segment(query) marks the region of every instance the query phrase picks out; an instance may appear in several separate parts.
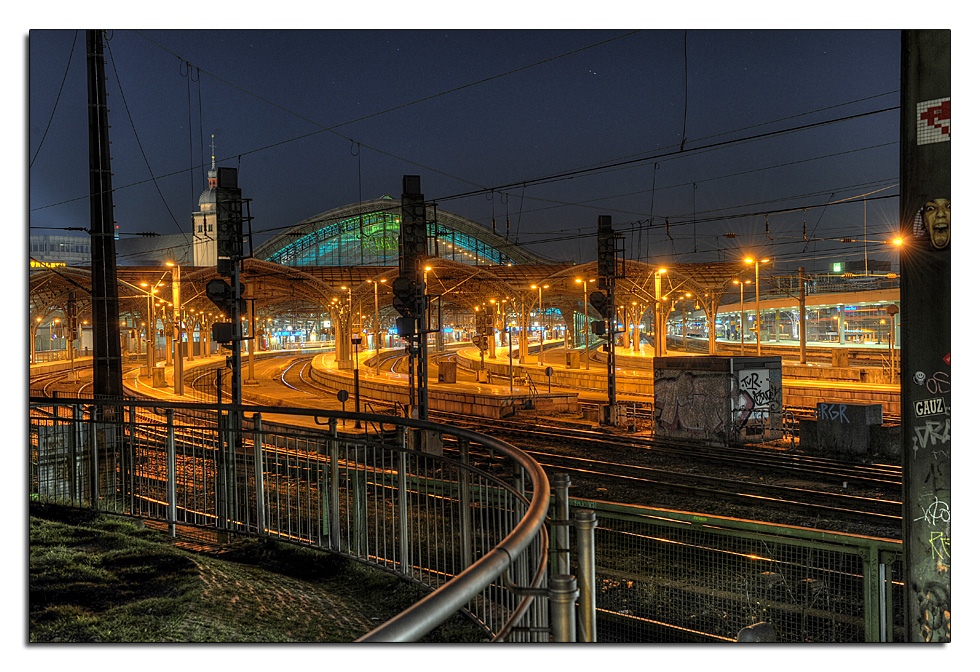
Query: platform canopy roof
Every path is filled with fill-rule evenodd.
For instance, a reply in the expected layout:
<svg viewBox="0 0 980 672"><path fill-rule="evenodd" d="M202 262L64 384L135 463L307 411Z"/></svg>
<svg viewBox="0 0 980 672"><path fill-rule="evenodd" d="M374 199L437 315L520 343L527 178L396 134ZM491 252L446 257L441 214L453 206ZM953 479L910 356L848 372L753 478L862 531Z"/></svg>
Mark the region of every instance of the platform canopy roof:
<svg viewBox="0 0 980 672"><path fill-rule="evenodd" d="M387 196L374 200L340 207L304 220L257 247L254 257L293 267L324 266L398 266L398 240L401 217L401 201ZM427 203L426 214L430 254L462 264L486 266L548 263L548 260L525 249L512 240L474 221Z"/></svg>

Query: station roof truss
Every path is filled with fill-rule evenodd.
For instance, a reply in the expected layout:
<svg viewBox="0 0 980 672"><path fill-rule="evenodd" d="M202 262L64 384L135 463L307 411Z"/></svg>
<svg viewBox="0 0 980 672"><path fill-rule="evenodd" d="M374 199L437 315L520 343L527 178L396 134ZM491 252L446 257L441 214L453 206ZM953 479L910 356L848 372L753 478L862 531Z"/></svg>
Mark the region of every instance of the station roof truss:
<svg viewBox="0 0 980 672"><path fill-rule="evenodd" d="M433 256L426 261L426 292L432 305L444 311L472 312L493 302L505 310L531 311L541 302L544 307L560 310L569 320L573 311L584 311L582 286L576 279L596 279L596 262L576 265L545 263L504 266L478 266ZM356 266L291 267L254 258L243 260L241 277L258 317L284 317L316 321L346 305L368 315L374 312L376 282L379 313L389 318L395 313L391 305L391 282L398 277L398 267ZM69 292L76 291L80 319L91 319L91 273L87 267L67 267L30 273L30 310L32 322L64 312ZM745 268L739 261L713 264L679 264L669 266L661 278L661 297L668 299L689 292L703 302L718 301ZM171 270L165 267L117 267L119 314L130 314L134 319L147 319L149 293L143 284L157 288L153 295L158 305L172 306ZM220 277L214 267L183 267L181 271L181 301L187 321L223 319L205 294L208 281ZM630 261L626 263L626 277L616 281L617 301L636 301L648 308L655 300L656 265ZM170 320L166 308L157 315Z"/></svg>
<svg viewBox="0 0 980 672"><path fill-rule="evenodd" d="M398 245L401 215L401 201L390 197L382 198L342 207L322 213L301 222L257 247L252 256L292 267L319 266L398 266ZM427 203L426 214L429 255L468 265L489 266L546 263L546 259L530 252L508 238L500 235L473 221Z"/></svg>

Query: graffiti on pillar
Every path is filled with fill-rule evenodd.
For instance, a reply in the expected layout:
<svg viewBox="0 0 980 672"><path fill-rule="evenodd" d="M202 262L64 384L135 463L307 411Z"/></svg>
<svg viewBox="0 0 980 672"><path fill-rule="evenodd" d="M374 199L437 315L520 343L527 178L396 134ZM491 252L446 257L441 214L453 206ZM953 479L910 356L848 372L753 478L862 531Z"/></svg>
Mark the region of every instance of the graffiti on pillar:
<svg viewBox="0 0 980 672"><path fill-rule="evenodd" d="M951 512L949 502L935 493L923 493L918 504L921 515L914 520L920 522L928 529L928 557L912 570L912 575L918 609L917 633L924 642L949 642L951 637L951 605L947 584L929 578L935 575L948 577L951 566L951 545L950 532Z"/></svg>
<svg viewBox="0 0 980 672"><path fill-rule="evenodd" d="M917 504L919 515L912 520L925 528L927 534L922 541L927 547L922 560L911 570L918 608L918 635L925 641L950 642L950 595L945 583L936 581L934 577L948 577L951 570L951 508L948 495L950 447L951 384L949 372L944 370L929 373L919 370L913 376L913 399L911 404L916 416L912 424L912 448L915 459L930 463L923 471L922 488L939 487L942 491L921 490ZM948 356L943 362L948 366Z"/></svg>
<svg viewBox="0 0 980 672"><path fill-rule="evenodd" d="M910 420L913 453L918 491L915 505L917 513L911 521L923 531L909 542L920 544L922 549L917 555L919 559L910 569L913 604L917 605L915 635L925 642L950 642L951 610L949 584L951 569L951 509L949 488L951 392L950 374L946 369L933 372L918 370L913 375L910 405L916 416ZM949 366L948 354L942 362Z"/></svg>
<svg viewBox="0 0 980 672"><path fill-rule="evenodd" d="M913 380L916 386L915 394L919 395L924 393L928 394L912 401L912 407L916 416L912 424L912 447L916 458L918 458L920 449L924 449L923 454L927 456L939 454L944 454L948 457L948 447L950 440L950 407L949 398L951 389L949 372L937 371L930 375L920 370L914 373Z"/></svg>

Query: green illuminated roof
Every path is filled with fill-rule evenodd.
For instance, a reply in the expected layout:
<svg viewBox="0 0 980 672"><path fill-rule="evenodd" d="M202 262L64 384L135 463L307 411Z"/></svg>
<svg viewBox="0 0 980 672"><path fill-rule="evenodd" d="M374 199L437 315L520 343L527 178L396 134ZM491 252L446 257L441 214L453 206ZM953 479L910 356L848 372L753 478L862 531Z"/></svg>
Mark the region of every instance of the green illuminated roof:
<svg viewBox="0 0 980 672"><path fill-rule="evenodd" d="M331 210L307 219L258 247L253 255L257 258L292 267L314 266L398 266L398 242L401 217L401 202L388 197ZM473 221L428 205L426 211L430 255L470 265L489 266L517 264L541 264L549 261L523 249L514 243Z"/></svg>

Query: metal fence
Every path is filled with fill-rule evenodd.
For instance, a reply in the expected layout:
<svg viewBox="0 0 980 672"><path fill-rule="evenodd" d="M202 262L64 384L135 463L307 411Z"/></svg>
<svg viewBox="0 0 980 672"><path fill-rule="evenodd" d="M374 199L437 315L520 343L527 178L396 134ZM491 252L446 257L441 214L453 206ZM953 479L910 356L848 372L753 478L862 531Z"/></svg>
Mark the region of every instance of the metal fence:
<svg viewBox="0 0 980 672"><path fill-rule="evenodd" d="M873 642L900 641L904 638L903 575L901 542L671 511L572 499L569 506L595 511L595 590L598 642L691 642L736 641L741 629L760 622L771 624L779 642Z"/></svg>
<svg viewBox="0 0 980 672"><path fill-rule="evenodd" d="M179 523L215 529L220 533L260 535L336 551L396 573L432 589L423 607L409 610L365 636L365 641L415 641L463 608L486 629L488 640L548 641L549 635L547 556L546 520L550 501L549 485L543 469L513 446L471 432L400 418L273 408L238 408L156 402L95 403L91 400L30 399L30 496L43 501L167 521L174 531ZM476 444L490 451L494 459L476 468L467 455ZM445 457L450 447L459 457Z"/></svg>
<svg viewBox="0 0 980 672"><path fill-rule="evenodd" d="M568 498L569 477L557 474L552 514L548 480L535 462L509 445L463 430L393 417L251 407L244 414L199 404L137 403L97 404L89 400L30 400L30 495L40 500L213 529L221 533L259 535L336 551L398 574L434 590L423 601L363 637L363 641L416 641L461 609L468 611L494 641L702 642L736 641L743 627L767 622L781 642L896 642L904 639L903 572L900 542L687 513Z"/></svg>

